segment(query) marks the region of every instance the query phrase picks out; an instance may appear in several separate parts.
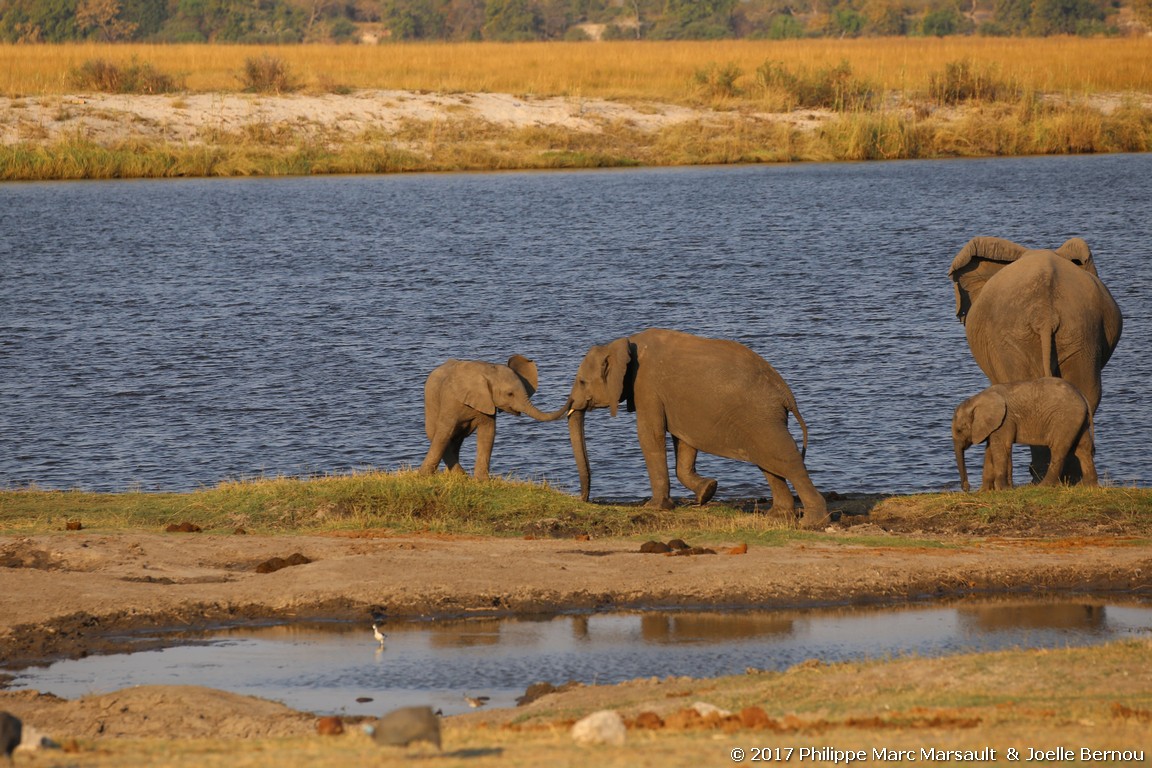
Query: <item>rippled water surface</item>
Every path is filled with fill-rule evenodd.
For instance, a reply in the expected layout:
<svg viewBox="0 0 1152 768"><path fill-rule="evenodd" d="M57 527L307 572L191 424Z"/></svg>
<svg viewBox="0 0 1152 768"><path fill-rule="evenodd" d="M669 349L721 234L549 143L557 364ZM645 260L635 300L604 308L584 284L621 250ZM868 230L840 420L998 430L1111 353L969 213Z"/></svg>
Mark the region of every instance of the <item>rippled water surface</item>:
<svg viewBox="0 0 1152 768"><path fill-rule="evenodd" d="M69 698L139 685L201 685L274 699L306 711L377 715L399 705L430 704L451 715L469 709L462 696L490 695L492 706L512 706L533 682L609 684L637 678L679 676L708 677L743 673L750 667L778 671L810 659L831 662L912 654L931 656L1009 648L1056 648L1147 636L1152 629L1152 607L1139 603L1116 605L1087 600L1055 603L976 603L951 606L874 609L849 608L731 612L665 612L527 617L387 624L384 648L377 645L368 626L330 623L231 629L210 635L205 642L142 653L87 657L19 672L12 687L36 689Z"/></svg>
<svg viewBox="0 0 1152 768"><path fill-rule="evenodd" d="M1072 236L1084 236L1125 315L1124 336L1104 375L1104 399L1097 419L1098 469L1109 481L1149 485L1152 475L1145 445L1152 423L1148 404L1152 219L1152 154L1121 156L589 172L23 184L0 186L0 485L118 490L131 488L181 490L254 475L297 475L417 465L424 456L422 386L425 375L446 358L504 360L515 352L537 360L542 382L535 402L546 411L560 406L587 346L656 325L742 341L767 358L791 384L812 434L807 460L816 485L825 491L908 492L958 486L948 431L953 407L986 384L968 351L946 270L955 253L974 235L994 235L1052 248ZM492 471L578 488L565 427L501 415ZM631 416L601 411L587 420L596 496L644 497L650 491ZM767 494L762 475L749 465L701 456L701 468L720 477L721 495Z"/></svg>

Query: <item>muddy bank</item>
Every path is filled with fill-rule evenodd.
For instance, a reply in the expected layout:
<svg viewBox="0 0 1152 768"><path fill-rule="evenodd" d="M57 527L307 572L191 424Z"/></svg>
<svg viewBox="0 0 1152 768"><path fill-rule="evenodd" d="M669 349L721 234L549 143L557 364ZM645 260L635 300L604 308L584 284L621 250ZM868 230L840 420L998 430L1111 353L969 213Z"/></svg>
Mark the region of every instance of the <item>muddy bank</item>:
<svg viewBox="0 0 1152 768"><path fill-rule="evenodd" d="M874 527L870 525L833 528L819 540L776 547L740 547L738 541L702 541L721 554L685 556L640 553L640 540L497 539L438 536L235 536L171 533L69 533L0 537L0 614L10 618L0 630L0 659L10 669L55 659L141 647L134 635L167 632L173 641L211 626L257 621L280 622L317 618L365 621L383 610L396 619L679 606L729 607L898 602L986 593L1049 595L1062 592L1142 593L1152 589L1152 544L1135 540L1086 536L1051 540L952 537L936 547L876 528L877 545L846 538ZM258 565L300 553L309 561L261 574Z"/></svg>

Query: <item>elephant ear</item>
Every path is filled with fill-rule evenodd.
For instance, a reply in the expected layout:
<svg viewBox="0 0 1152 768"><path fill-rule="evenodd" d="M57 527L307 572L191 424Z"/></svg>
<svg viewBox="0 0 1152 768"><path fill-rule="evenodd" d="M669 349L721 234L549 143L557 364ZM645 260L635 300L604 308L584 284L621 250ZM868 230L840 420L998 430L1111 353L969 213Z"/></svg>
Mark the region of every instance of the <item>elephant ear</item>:
<svg viewBox="0 0 1152 768"><path fill-rule="evenodd" d="M960 251L952 262L948 273L954 282L957 308L956 313L961 322L965 322L968 311L987 281L1002 269L1012 263L1029 249L1005 239L993 237L977 237L970 240Z"/></svg>
<svg viewBox="0 0 1152 768"><path fill-rule="evenodd" d="M461 401L466 406L486 415L493 416L496 412L496 406L492 391L488 371L495 368L491 364L477 363L477 365L489 370L471 370L464 372L466 380L462 383Z"/></svg>
<svg viewBox="0 0 1152 768"><path fill-rule="evenodd" d="M605 384L611 415L616 417L619 403L624 397L624 383L628 367L631 361L631 346L628 338L621 338L614 341L604 347L604 355L601 363L600 374ZM634 410L630 401L627 410Z"/></svg>
<svg viewBox="0 0 1152 768"><path fill-rule="evenodd" d="M1092 253L1086 241L1079 237L1069 239L1056 250L1057 255L1070 261L1082 269L1098 277Z"/></svg>
<svg viewBox="0 0 1152 768"><path fill-rule="evenodd" d="M532 360L520 355L513 355L509 359L507 364L517 375L523 383L530 399L538 389L538 373L536 364Z"/></svg>
<svg viewBox="0 0 1152 768"><path fill-rule="evenodd" d="M1007 400L1001 395L995 392L987 394L977 405L973 414L971 439L973 444L979 444L987 440L991 433L1002 425L1007 415Z"/></svg>

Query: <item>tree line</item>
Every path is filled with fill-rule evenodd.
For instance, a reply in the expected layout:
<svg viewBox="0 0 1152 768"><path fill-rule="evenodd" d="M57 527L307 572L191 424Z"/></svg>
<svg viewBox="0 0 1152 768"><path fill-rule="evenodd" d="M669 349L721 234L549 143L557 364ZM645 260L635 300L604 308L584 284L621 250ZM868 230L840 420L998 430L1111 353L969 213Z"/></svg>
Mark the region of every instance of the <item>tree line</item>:
<svg viewBox="0 0 1152 768"><path fill-rule="evenodd" d="M760 39L919 35L1120 35L1124 17L1152 29L1152 0L1129 0L1124 7L1118 0L0 0L0 40L11 42L123 41L169 43L208 42L231 43L375 42L421 40L454 41L528 41L610 39L662 40L743 38Z"/></svg>

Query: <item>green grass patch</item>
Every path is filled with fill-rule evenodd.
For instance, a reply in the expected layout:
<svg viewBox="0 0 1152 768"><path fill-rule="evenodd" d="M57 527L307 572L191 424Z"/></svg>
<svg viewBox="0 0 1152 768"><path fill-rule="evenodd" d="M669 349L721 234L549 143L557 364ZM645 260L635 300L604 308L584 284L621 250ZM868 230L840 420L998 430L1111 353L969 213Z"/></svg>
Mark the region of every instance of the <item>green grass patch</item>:
<svg viewBox="0 0 1152 768"><path fill-rule="evenodd" d="M33 488L0 492L0 531L25 533L64 530L68 521L79 521L85 529L158 529L188 521L207 531L231 531L239 526L256 533L310 533L346 530L384 529L399 533L419 532L485 536L593 537L716 538L773 542L795 535L787 521L719 505L662 510L641 507L589 504L544 484L508 479L477 481L465 475L441 473L430 477L407 471L363 473L306 479L276 478L230 482L187 493L94 493L79 491L49 491Z"/></svg>
<svg viewBox="0 0 1152 768"><path fill-rule="evenodd" d="M69 521L79 521L85 529L153 529L189 521L207 531L230 532L239 526L257 533L317 533L358 530L486 536L623 538L667 540L678 537L694 545L730 546L742 541L759 546L779 546L798 541L825 542L841 545L918 547L950 545L934 538L937 533L1069 535L1152 536L1152 490L1129 488L1024 488L987 494L930 494L882 499L868 518L886 529L915 533L911 536L888 536L871 529L854 534L851 527L835 536L796 529L795 522L756 508L751 511L721 504L661 510L646 507L590 504L542 483L503 478L479 481L462 474L421 475L412 471L359 473L311 478L270 478L228 482L187 493L51 491L34 488L0 491L0 533L33 533L64 530Z"/></svg>
<svg viewBox="0 0 1152 768"><path fill-rule="evenodd" d="M918 530L990 535L1105 536L1152 537L1152 489L1128 487L1043 487L1027 485L1004 491L973 493L947 493L892 497L881 502L871 512L880 525L896 524L900 530Z"/></svg>

